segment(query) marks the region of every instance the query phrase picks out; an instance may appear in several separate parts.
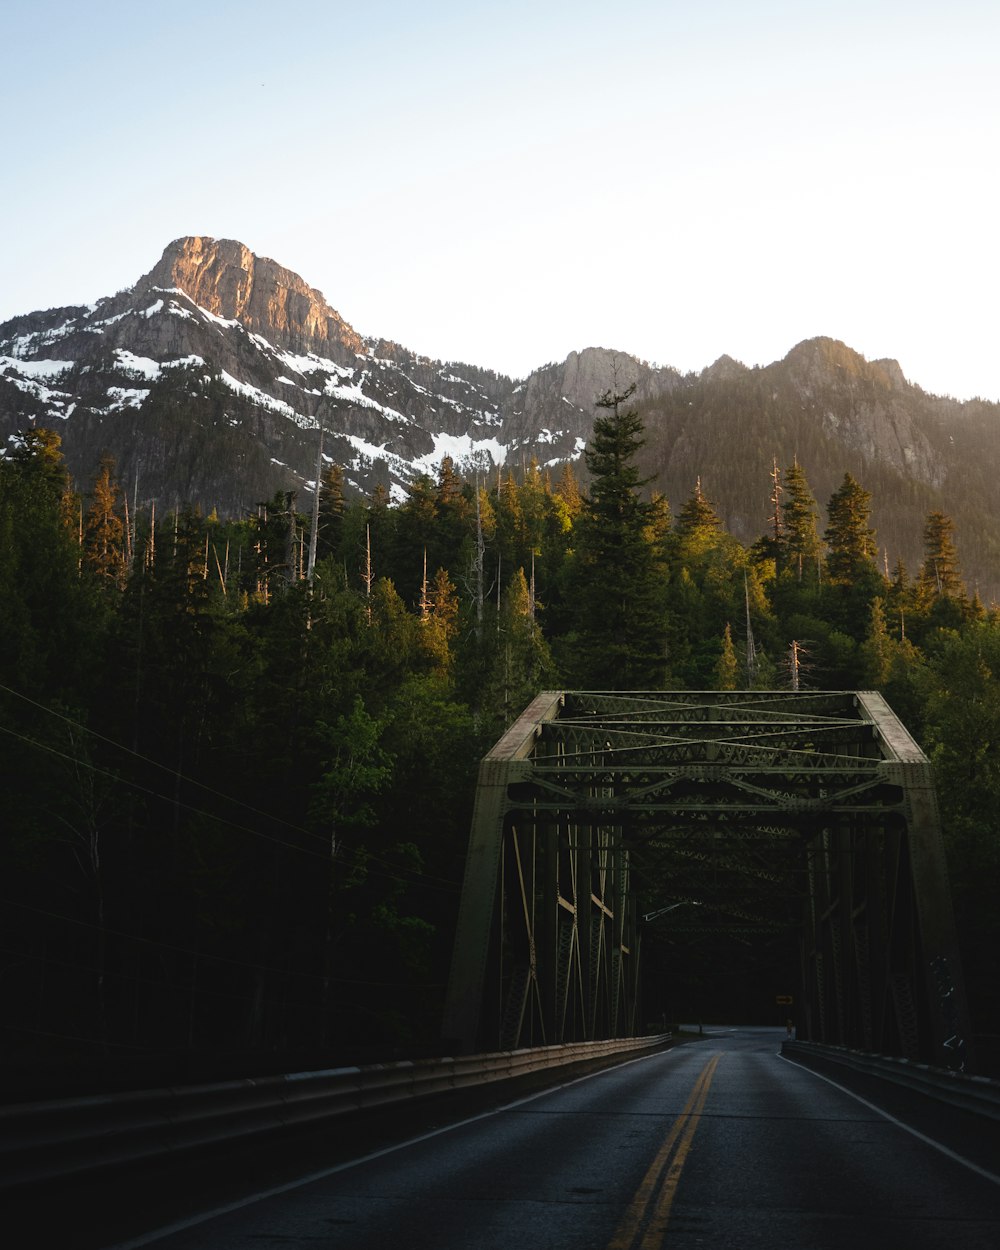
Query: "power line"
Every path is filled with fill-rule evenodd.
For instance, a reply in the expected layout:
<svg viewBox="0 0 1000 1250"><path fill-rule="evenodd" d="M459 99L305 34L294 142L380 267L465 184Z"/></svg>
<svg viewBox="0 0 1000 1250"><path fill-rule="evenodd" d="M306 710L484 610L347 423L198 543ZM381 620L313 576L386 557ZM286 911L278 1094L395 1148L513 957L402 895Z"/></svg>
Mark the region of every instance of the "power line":
<svg viewBox="0 0 1000 1250"><path fill-rule="evenodd" d="M183 781L187 784L205 791L235 806L312 838L323 839L321 835L278 816L264 811L216 789L171 767L149 757L103 735L78 721L39 702L20 692L0 683L0 689L57 718L125 754Z"/></svg>
<svg viewBox="0 0 1000 1250"><path fill-rule="evenodd" d="M326 845L325 836L246 803L138 752L118 742L0 682L0 689L104 743L189 785L200 789L232 805ZM49 751L75 764L82 765L101 775L120 782L168 803L176 803L187 810L284 846L310 853L305 849L231 821L106 771L0 725L1 729L40 749ZM372 852L362 853L355 848L341 846L338 855L349 854L357 865L370 872L369 864L375 862L388 872L372 874L403 884L418 882L436 888L446 887L450 891L459 890L459 883L414 869L396 867ZM325 853L318 857L326 859L330 856Z"/></svg>
<svg viewBox="0 0 1000 1250"><path fill-rule="evenodd" d="M83 767L100 776L176 806L244 833L325 861L329 859L328 855L295 844L237 823L215 813L211 813L174 797L166 795L68 754L0 724L0 731L70 763L77 767Z"/></svg>

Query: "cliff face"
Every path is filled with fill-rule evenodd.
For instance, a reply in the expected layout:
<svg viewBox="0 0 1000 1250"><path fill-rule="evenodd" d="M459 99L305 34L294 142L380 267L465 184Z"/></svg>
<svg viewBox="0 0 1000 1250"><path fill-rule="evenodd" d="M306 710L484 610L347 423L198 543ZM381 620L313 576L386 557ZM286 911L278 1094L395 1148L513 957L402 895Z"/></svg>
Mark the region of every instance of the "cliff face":
<svg viewBox="0 0 1000 1250"><path fill-rule="evenodd" d="M258 257L240 242L196 236L178 239L169 245L157 265L137 283L137 289L177 289L187 294L196 305L225 320L236 320L249 331L262 335L276 345L300 352L316 351L346 364L352 356L366 352L363 339L328 305L320 292L308 286L299 276L270 259Z"/></svg>
<svg viewBox="0 0 1000 1250"><path fill-rule="evenodd" d="M817 338L799 344L781 361L764 371L779 389L798 399L803 409L834 440L845 445L868 461L880 463L937 488L943 485L944 467L927 427L930 414L924 394L907 382L896 360L869 361L842 343L828 338Z"/></svg>
<svg viewBox="0 0 1000 1250"><path fill-rule="evenodd" d="M725 355L696 376L652 366L621 351L589 347L517 381L472 365L442 363L385 340L365 340L301 277L235 241L195 236L176 240L135 286L97 304L29 313L0 325L0 444L30 424L52 426L61 434L70 470L85 489L104 449L115 455L123 481L139 481L142 498L171 508L177 501L237 515L279 491L297 490L304 508L312 488L321 428L325 460L343 465L347 487L366 494L379 482L399 501L417 474L434 474L446 454L468 475L507 464L516 472L533 457L544 467L582 458L601 394L631 388L647 428L642 469L678 509L698 478L733 533L750 542L764 530L773 458L783 467L798 458L822 507L848 470L873 494L879 540L912 565L921 557L913 545L927 511L938 507L983 536L977 551L962 550L968 576L1000 591L1000 521L1000 480L992 469L1000 431L1000 405L937 398L908 383L895 360L870 361L830 337L805 340L771 366L749 368Z"/></svg>
<svg viewBox="0 0 1000 1250"><path fill-rule="evenodd" d="M674 390L683 381L676 370L656 368L624 352L603 348L587 348L580 352L571 352L564 362L547 365L535 371L517 388L506 411L504 425L505 442L512 447L538 448L543 444L549 449L545 455L537 455L541 462L571 459L579 456L591 433L595 414L595 401L608 392L622 394L635 387L629 403L638 404Z"/></svg>

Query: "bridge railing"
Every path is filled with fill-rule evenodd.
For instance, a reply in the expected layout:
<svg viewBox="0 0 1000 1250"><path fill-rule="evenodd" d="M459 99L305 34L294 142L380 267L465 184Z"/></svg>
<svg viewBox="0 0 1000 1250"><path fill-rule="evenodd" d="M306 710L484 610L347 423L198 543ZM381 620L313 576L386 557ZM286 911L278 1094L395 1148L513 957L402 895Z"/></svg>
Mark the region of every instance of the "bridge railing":
<svg viewBox="0 0 1000 1250"><path fill-rule="evenodd" d="M671 1033L659 1035L552 1046L486 1054L333 1069L199 1085L11 1105L0 1108L0 1190L160 1158L296 1126L304 1126L351 1113L524 1076L538 1071L661 1049L671 1043Z"/></svg>
<svg viewBox="0 0 1000 1250"><path fill-rule="evenodd" d="M841 1047L810 1042L784 1041L781 1054L806 1062L815 1061L847 1067L856 1072L893 1083L943 1102L1000 1121L1000 1081L937 1067L901 1058L870 1054Z"/></svg>
<svg viewBox="0 0 1000 1250"><path fill-rule="evenodd" d="M66 1179L104 1168L157 1159L298 1126L305 1126L352 1113L520 1077L542 1070L653 1052L671 1044L671 1033L652 1036L328 1070L109 1095L16 1104L0 1108L0 1191L47 1180ZM921 1063L807 1042L785 1041L781 1052L798 1061L840 1065L1000 1121L1000 1081L932 1067Z"/></svg>

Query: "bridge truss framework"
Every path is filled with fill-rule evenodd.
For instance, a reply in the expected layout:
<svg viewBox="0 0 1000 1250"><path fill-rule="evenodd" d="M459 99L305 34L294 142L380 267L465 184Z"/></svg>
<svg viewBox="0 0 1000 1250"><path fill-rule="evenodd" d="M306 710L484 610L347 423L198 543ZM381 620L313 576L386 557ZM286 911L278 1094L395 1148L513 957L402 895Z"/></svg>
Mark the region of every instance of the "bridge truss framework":
<svg viewBox="0 0 1000 1250"><path fill-rule="evenodd" d="M960 1067L969 1030L940 826L929 762L880 695L873 692L660 692L544 692L536 698L481 763L444 1018L443 1036L467 1052L636 1035L643 1030L639 966L642 923L639 897L630 880L632 851L648 841L666 844L702 839L793 850L801 897L801 982L796 1014L800 1038Z"/></svg>

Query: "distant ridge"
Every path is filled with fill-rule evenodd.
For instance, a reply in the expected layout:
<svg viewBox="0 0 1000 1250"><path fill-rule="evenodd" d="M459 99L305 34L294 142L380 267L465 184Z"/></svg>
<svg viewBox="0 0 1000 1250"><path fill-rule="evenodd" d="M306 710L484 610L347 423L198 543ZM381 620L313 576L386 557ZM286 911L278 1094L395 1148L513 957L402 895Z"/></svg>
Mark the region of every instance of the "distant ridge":
<svg viewBox="0 0 1000 1250"><path fill-rule="evenodd" d="M799 460L821 505L849 470L873 493L875 523L888 559L920 560L914 545L927 510L938 506L956 518L966 576L1000 590L1000 479L992 470L1000 440L1000 405L935 397L908 382L895 359L869 361L835 338L808 338L770 366L750 368L725 354L698 374L653 367L622 351L591 346L515 380L474 365L434 360L384 339L364 338L303 278L234 240L192 236L171 241L158 262L133 287L90 305L27 313L0 325L0 445L30 425L50 425L61 435L71 473L85 488L104 449L114 454L122 480L137 483L141 498L239 515L280 490L311 493L321 426L326 460L343 465L348 489L368 494L378 483L400 500L419 474L434 475L446 455L467 475L519 469L533 459L548 470L581 457L592 428L595 399L609 388L631 386L646 423L645 464L658 489L679 506L698 476L734 535L750 542L765 529L771 465Z"/></svg>

